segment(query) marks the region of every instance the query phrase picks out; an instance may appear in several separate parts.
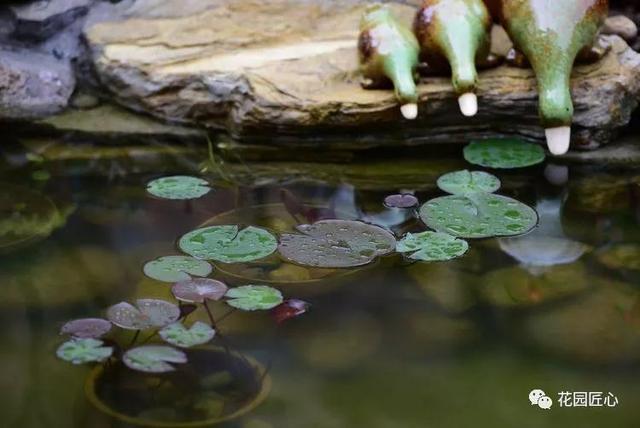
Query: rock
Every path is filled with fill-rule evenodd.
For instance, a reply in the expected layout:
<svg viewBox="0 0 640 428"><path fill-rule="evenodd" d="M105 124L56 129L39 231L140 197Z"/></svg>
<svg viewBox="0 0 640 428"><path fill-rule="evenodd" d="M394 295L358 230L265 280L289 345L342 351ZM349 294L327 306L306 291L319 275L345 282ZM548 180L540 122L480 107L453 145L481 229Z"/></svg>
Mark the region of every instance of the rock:
<svg viewBox="0 0 640 428"><path fill-rule="evenodd" d="M51 115L60 112L66 107L75 85L75 80L69 63L57 60L53 57L48 55L25 50L11 51L0 48L0 119L34 119Z"/></svg>
<svg viewBox="0 0 640 428"><path fill-rule="evenodd" d="M621 37L627 41L631 41L635 39L638 35L638 27L632 20L622 14L617 16L612 16L607 19L601 31L605 34L613 34L617 35Z"/></svg>
<svg viewBox="0 0 640 428"><path fill-rule="evenodd" d="M276 145L273 136L316 134L350 136L352 145L381 146L398 143L385 137L396 136L409 145L429 143L457 142L498 133L514 134L535 139L543 138L537 115L537 95L532 71L504 66L481 73L480 92L480 113L476 118L462 120L449 77L425 78L420 86L420 119L414 123L403 121L391 90L367 91L360 88L358 81L356 50L358 23L365 2L326 2L284 0L239 2L224 0L203 0L193 13L187 13L168 0L156 0L153 8L136 5L134 15L125 15L120 20L88 25L85 31L95 68L102 83L122 105L168 120L229 130L235 137L261 136L256 141ZM603 36L612 46L611 52L600 62L575 68L573 90L576 105L574 147L595 148L610 141L618 129L627 124L640 96L640 57L618 36ZM411 21L415 8L394 3L394 12L407 23ZM373 141L353 135L364 129L380 137Z"/></svg>

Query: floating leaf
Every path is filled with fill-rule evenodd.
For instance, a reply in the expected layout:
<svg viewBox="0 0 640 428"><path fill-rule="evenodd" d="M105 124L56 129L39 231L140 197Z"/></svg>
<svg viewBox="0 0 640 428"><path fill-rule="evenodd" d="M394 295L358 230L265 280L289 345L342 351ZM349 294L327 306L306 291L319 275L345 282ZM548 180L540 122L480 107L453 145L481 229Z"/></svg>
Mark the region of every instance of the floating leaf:
<svg viewBox="0 0 640 428"><path fill-rule="evenodd" d="M172 290L174 297L181 301L195 303L202 303L206 300L204 299L218 301L226 294L228 288L226 284L217 280L202 278L197 278L179 282L173 285Z"/></svg>
<svg viewBox="0 0 640 428"><path fill-rule="evenodd" d="M393 235L380 227L356 221L344 220L323 220L310 225L302 225L297 228L303 234L281 234L279 250L280 254L288 260L302 265L331 268L338 268L360 266L372 262L375 258L392 252L395 248L396 242Z"/></svg>
<svg viewBox="0 0 640 428"><path fill-rule="evenodd" d="M86 318L82 319L78 319L67 322L62 327L60 333L63 334L71 335L78 338L98 338L103 336L111 330L112 324L107 320L99 318Z"/></svg>
<svg viewBox="0 0 640 428"><path fill-rule="evenodd" d="M426 261L444 261L453 259L461 256L468 251L468 242L445 233L427 231L422 233L414 234L408 233L402 240L397 243L396 251L401 253L410 252L414 253L410 255L410 259Z"/></svg>
<svg viewBox="0 0 640 428"><path fill-rule="evenodd" d="M473 164L491 168L509 169L526 167L543 162L545 158L545 153L542 147L536 144L527 143L523 141L515 139L489 139L485 140L472 142L464 148L464 158L469 162Z"/></svg>
<svg viewBox="0 0 640 428"><path fill-rule="evenodd" d="M524 234L533 228L537 223L538 217L534 210L516 200L503 196L491 194L476 194L470 198L459 196L447 196L433 199L422 206L420 210L420 217L430 228L455 236L465 238L480 238L496 236L510 236Z"/></svg>
<svg viewBox="0 0 640 428"><path fill-rule="evenodd" d="M226 294L228 304L235 308L247 311L262 310L268 310L280 305L283 301L283 297L280 291L272 287L260 285L247 285L229 289Z"/></svg>
<svg viewBox="0 0 640 428"><path fill-rule="evenodd" d="M187 256L166 256L147 262L144 266L143 270L146 276L164 282L174 282L191 279L191 275L204 277L209 275L212 271L212 266L206 261Z"/></svg>
<svg viewBox="0 0 640 428"><path fill-rule="evenodd" d="M159 373L174 371L176 369L169 363L180 364L187 363L187 358L185 353L172 347L153 345L146 345L131 349L123 355L123 363L132 369L144 372Z"/></svg>
<svg viewBox="0 0 640 428"><path fill-rule="evenodd" d="M147 191L151 194L157 197L166 199L179 200L194 199L199 198L211 191L208 182L200 178L189 176L172 176L159 178L151 181L147 184Z"/></svg>
<svg viewBox="0 0 640 428"><path fill-rule="evenodd" d="M384 201L384 205L390 208L398 208L405 209L412 208L418 205L419 201L414 195L410 194L394 194L386 197Z"/></svg>
<svg viewBox="0 0 640 428"><path fill-rule="evenodd" d="M103 341L91 338L74 338L64 343L57 349L56 354L59 358L74 364L82 364L92 362L100 362L105 360L111 356L113 352L113 348L111 347L103 346L104 342Z"/></svg>
<svg viewBox="0 0 640 428"><path fill-rule="evenodd" d="M251 226L239 231L238 225L223 225L206 227L189 232L180 239L179 244L180 249L186 253L201 259L207 259L227 263L247 262L263 258L273 253L277 247L277 239L270 233L263 229Z"/></svg>
<svg viewBox="0 0 640 428"><path fill-rule="evenodd" d="M124 329L137 330L142 330L152 328L160 328L177 321L180 316L180 308L176 305L162 300L152 299L138 299L136 303L137 308L127 302L121 302L110 307L107 311L107 318L114 324Z"/></svg>
<svg viewBox="0 0 640 428"><path fill-rule="evenodd" d="M281 323L301 315L305 313L308 309L310 305L306 302L302 300L296 299L289 299L277 306L272 309L272 313L277 323Z"/></svg>
<svg viewBox="0 0 640 428"><path fill-rule="evenodd" d="M166 342L172 345L180 347L190 347L206 343L213 339L215 335L215 330L205 323L197 321L191 327L187 329L182 323L178 322L169 325L160 330L159 333L160 337Z"/></svg>
<svg viewBox="0 0 640 428"><path fill-rule="evenodd" d="M455 195L460 195L464 196L476 193L492 193L496 191L500 188L501 184L500 180L491 174L480 171L473 171L463 170L446 174L442 176L437 180L437 184L440 189L448 193Z"/></svg>

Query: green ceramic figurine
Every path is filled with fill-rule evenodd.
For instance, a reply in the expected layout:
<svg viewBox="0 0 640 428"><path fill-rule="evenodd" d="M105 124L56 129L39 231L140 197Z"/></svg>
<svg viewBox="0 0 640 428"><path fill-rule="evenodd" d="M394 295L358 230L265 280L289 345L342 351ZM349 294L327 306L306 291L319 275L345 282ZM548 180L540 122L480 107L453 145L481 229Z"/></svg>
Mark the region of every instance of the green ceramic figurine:
<svg viewBox="0 0 640 428"><path fill-rule="evenodd" d="M417 73L419 50L418 43L410 29L402 25L391 13L388 8L379 4L368 7L361 20L360 33L358 44L360 68L363 79L362 84L364 88L380 88L394 85L396 96L400 103L402 115L408 119L416 119L418 112L418 96L415 81Z"/></svg>
<svg viewBox="0 0 640 428"><path fill-rule="evenodd" d="M476 93L477 83L477 76L476 63L488 65L496 60L490 55L490 43L491 17L482 0L425 0L416 17L414 24L414 31L421 48L421 60L429 71L439 72L451 70L454 89L459 96L460 109L465 116L473 116L477 113L478 105Z"/></svg>
<svg viewBox="0 0 640 428"><path fill-rule="evenodd" d="M537 77L539 96L539 110L550 152L557 155L566 153L569 149L571 136L571 125L574 111L570 90L570 78L575 59L596 60L606 53L606 47L595 45L599 30L608 12L608 0L485 0L504 27L514 43L515 51L507 58L516 65L531 64Z"/></svg>

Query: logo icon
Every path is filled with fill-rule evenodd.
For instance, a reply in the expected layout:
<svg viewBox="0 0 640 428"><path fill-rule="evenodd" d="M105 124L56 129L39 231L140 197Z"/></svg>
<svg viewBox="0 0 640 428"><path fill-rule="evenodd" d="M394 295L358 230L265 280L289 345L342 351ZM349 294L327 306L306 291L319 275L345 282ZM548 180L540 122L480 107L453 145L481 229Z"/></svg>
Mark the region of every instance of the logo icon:
<svg viewBox="0 0 640 428"><path fill-rule="evenodd" d="M533 389L529 394L529 398L531 405L537 405L540 409L548 410L552 407L553 403L552 399L546 395L544 391L540 389Z"/></svg>

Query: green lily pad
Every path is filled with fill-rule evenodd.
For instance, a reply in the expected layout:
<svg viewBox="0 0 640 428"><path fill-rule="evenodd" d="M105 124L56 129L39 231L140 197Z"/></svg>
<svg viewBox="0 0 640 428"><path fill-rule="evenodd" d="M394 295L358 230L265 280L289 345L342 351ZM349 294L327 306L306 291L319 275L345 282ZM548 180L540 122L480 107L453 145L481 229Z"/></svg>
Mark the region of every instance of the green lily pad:
<svg viewBox="0 0 640 428"><path fill-rule="evenodd" d="M235 225L223 225L206 227L189 232L180 239L179 246L182 251L200 259L213 260L224 263L234 263L254 261L269 256L277 249L277 239L270 233L263 229L251 226L241 230Z"/></svg>
<svg viewBox="0 0 640 428"><path fill-rule="evenodd" d="M416 234L407 233L402 240L397 243L396 251L401 253L410 252L414 252L410 255L410 259L426 261L444 261L453 259L461 256L467 252L469 247L467 242L445 233L427 231Z"/></svg>
<svg viewBox="0 0 640 428"><path fill-rule="evenodd" d="M518 201L504 196L492 194L475 194L470 197L456 196L448 196L432 199L420 208L420 217L427 226L437 231L464 238L481 238L497 236L513 236L526 233L536 226L538 219L537 213L533 209Z"/></svg>
<svg viewBox="0 0 640 428"><path fill-rule="evenodd" d="M136 307L127 302L121 302L108 308L107 313L107 318L115 325L122 328L132 330L143 330L151 328L160 328L177 321L180 315L180 310L178 306L172 303L156 299L140 299L136 301Z"/></svg>
<svg viewBox="0 0 640 428"><path fill-rule="evenodd" d="M126 366L134 370L152 373L162 373L176 370L171 363L176 364L183 364L187 362L187 357L185 353L172 347L153 345L146 345L131 349L123 355L123 361Z"/></svg>
<svg viewBox="0 0 640 428"><path fill-rule="evenodd" d="M302 234L283 234L280 238L279 252L285 259L301 265L328 268L340 268L360 266L370 263L377 257L390 253L395 249L396 243L395 237L391 233L380 227L357 221L345 220L322 220L310 225L302 225L297 228Z"/></svg>
<svg viewBox="0 0 640 428"><path fill-rule="evenodd" d="M205 323L197 321L191 327L187 329L182 323L178 322L169 325L160 330L159 333L160 337L166 342L172 345L185 348L194 346L204 344L212 340L215 335L215 330Z"/></svg>
<svg viewBox="0 0 640 428"><path fill-rule="evenodd" d="M464 157L468 162L485 167L500 169L507 169L527 167L541 163L545 160L545 154L544 150L541 146L516 139L489 139L485 140L472 142L464 148Z"/></svg>
<svg viewBox="0 0 640 428"><path fill-rule="evenodd" d="M227 299L227 304L235 308L247 311L262 310L268 310L280 305L283 301L283 297L280 291L272 287L261 285L247 285L229 289L226 294Z"/></svg>
<svg viewBox="0 0 640 428"><path fill-rule="evenodd" d="M201 197L211 191L209 184L206 180L200 178L189 176L172 176L159 178L151 181L147 184L147 191L151 194L159 198L177 200L196 199Z"/></svg>
<svg viewBox="0 0 640 428"><path fill-rule="evenodd" d="M114 348L105 346L103 341L91 338L74 338L64 343L57 349L56 354L60 359L76 364L82 364L92 362L100 362L105 360L111 356Z"/></svg>
<svg viewBox="0 0 640 428"><path fill-rule="evenodd" d="M164 282L177 282L191 279L191 276L207 277L212 272L213 268L208 262L187 256L164 256L148 262L144 265L143 270L146 276Z"/></svg>
<svg viewBox="0 0 640 428"><path fill-rule="evenodd" d="M501 184L500 180L491 174L480 171L473 171L463 170L446 174L440 177L437 181L437 186L442 190L451 194L464 196L476 193L492 193L496 191L500 188Z"/></svg>

